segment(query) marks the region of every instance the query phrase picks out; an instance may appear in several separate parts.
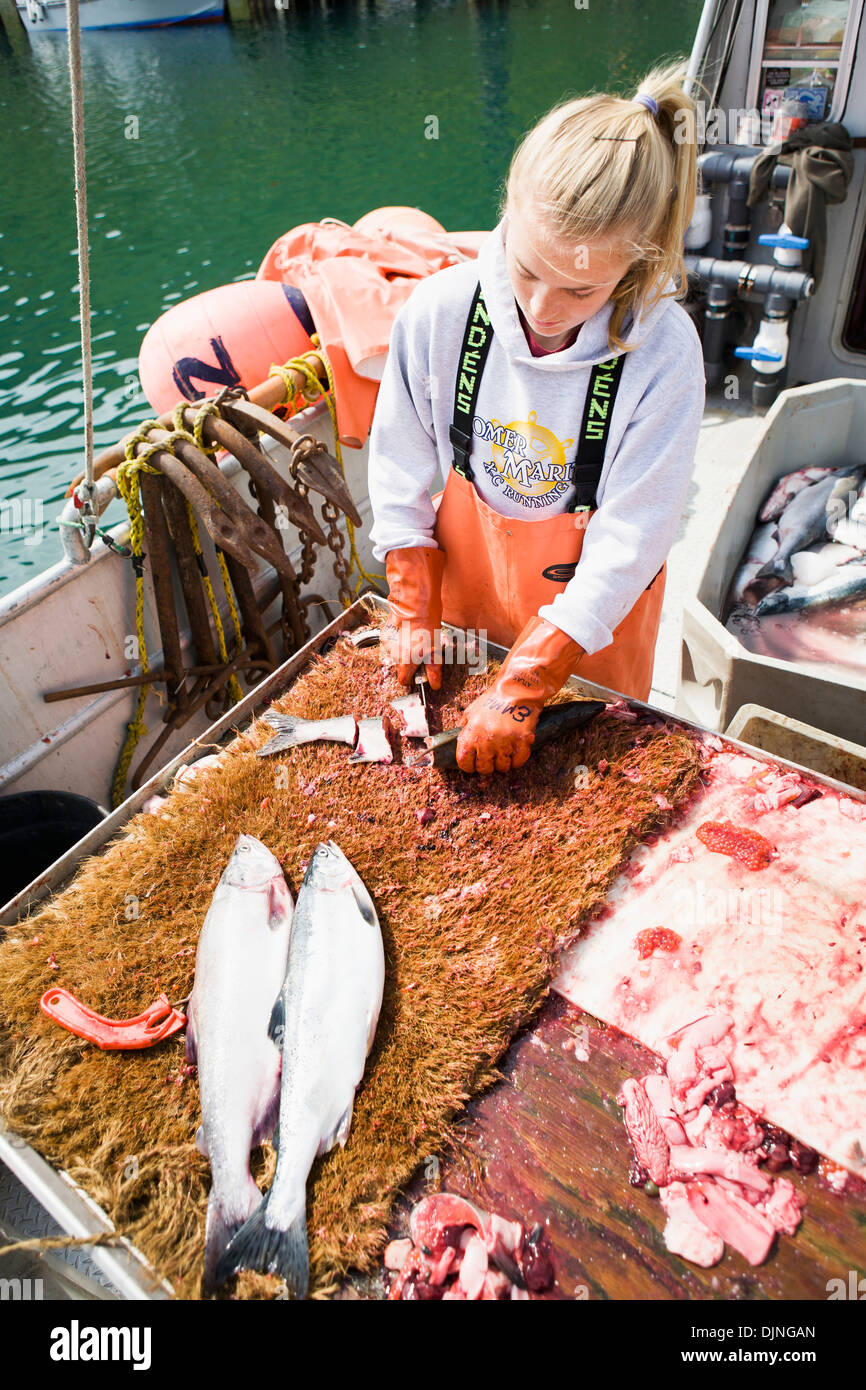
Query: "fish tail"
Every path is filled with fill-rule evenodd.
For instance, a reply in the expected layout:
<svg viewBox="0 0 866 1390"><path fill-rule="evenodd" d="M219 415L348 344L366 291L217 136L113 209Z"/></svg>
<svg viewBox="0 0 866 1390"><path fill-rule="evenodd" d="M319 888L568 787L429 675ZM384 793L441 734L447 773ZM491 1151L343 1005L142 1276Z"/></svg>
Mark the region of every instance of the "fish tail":
<svg viewBox="0 0 866 1390"><path fill-rule="evenodd" d="M282 1276L294 1298L305 1298L309 1283L309 1258L306 1223L306 1213L303 1207L287 1229L269 1225L267 1219L267 1199L243 1226L230 1243L218 1265L217 1278L220 1283L245 1269Z"/></svg>
<svg viewBox="0 0 866 1390"><path fill-rule="evenodd" d="M204 1290L206 1294L211 1294L221 1281L217 1278L218 1265L231 1241L242 1227L244 1221L233 1221L226 1217L212 1191L208 1201L206 1223L204 1267Z"/></svg>
<svg viewBox="0 0 866 1390"><path fill-rule="evenodd" d="M292 732L305 721L296 716L280 713L269 709L262 717L270 727L279 732Z"/></svg>
<svg viewBox="0 0 866 1390"><path fill-rule="evenodd" d="M231 1242L262 1204L262 1193L250 1176L245 1198L241 1199L233 1214L228 1213L212 1188L208 1201L206 1221L204 1271L204 1292L211 1295L222 1281L219 1275L219 1265Z"/></svg>
<svg viewBox="0 0 866 1390"><path fill-rule="evenodd" d="M776 556L762 566L757 574L756 579L778 580L783 585L791 584L793 580L793 572L789 558Z"/></svg>
<svg viewBox="0 0 866 1390"><path fill-rule="evenodd" d="M308 722L296 716L279 714L273 711L267 711L263 717L264 721L275 731L275 736L257 750L257 756L264 757L294 746L296 741L295 737L297 729Z"/></svg>

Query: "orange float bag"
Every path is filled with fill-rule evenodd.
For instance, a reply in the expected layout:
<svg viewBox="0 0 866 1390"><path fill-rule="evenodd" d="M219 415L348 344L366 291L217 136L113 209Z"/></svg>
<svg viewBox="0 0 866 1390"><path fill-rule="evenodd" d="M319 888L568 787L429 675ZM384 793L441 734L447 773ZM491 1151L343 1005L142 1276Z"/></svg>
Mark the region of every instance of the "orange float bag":
<svg viewBox="0 0 866 1390"><path fill-rule="evenodd" d="M353 227L334 220L303 224L286 233L272 245L257 272L256 280L275 280L293 286L303 294L321 342L333 369L336 391L338 433L343 444L360 448L368 436L395 315L421 279L460 261L474 258L486 233L468 232L449 234L430 216L412 208L388 208L369 213Z"/></svg>

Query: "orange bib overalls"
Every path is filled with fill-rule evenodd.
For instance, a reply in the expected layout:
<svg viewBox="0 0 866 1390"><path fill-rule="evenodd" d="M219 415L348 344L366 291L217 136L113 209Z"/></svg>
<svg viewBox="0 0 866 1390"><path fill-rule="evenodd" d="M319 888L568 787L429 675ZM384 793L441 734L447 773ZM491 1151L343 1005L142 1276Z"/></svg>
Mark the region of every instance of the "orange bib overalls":
<svg viewBox="0 0 866 1390"><path fill-rule="evenodd" d="M446 556L442 589L444 621L462 628L486 629L489 641L510 647L528 620L565 588L580 560L585 530L593 511L613 404L622 364L618 359L596 366L589 386L573 476L577 489L574 505L585 507L541 519L511 518L495 512L476 492L468 460L475 398L492 334L479 286L471 309L461 358L451 439L456 454L443 492L433 499L438 511L434 537ZM613 631L613 641L599 652L581 657L576 672L579 677L645 702L650 692L655 649L664 592L665 565ZM466 346L477 343L474 381L461 391L461 371L466 365Z"/></svg>

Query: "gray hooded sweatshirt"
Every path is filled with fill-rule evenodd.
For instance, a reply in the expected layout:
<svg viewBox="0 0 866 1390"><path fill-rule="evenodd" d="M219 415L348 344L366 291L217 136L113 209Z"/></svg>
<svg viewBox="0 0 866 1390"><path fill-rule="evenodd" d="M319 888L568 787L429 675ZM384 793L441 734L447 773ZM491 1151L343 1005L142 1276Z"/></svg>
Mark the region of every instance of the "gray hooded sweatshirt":
<svg viewBox="0 0 866 1390"><path fill-rule="evenodd" d="M470 461L478 493L496 513L535 521L566 510L574 493L570 478L592 365L612 358L607 335L613 305L610 301L583 324L573 345L547 357L533 358L524 334L505 262L503 221L483 244L477 260L440 271L419 284L395 319L371 435L369 465L373 553L381 562L391 549L435 545L432 492L443 486L454 455L449 441L458 358L475 287L479 280L494 333L476 402ZM674 540L693 468L705 397L703 358L697 331L683 307L667 296L634 322L628 316L622 340L639 345L627 355L612 415L595 513L586 527L580 562L566 589L539 613L592 654L610 644L613 632L661 567Z"/></svg>

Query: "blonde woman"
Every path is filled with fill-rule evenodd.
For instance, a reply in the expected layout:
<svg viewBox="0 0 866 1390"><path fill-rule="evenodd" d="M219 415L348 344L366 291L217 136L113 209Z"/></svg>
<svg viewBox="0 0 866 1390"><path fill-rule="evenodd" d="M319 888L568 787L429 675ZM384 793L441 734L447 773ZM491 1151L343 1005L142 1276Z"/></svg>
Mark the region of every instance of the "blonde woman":
<svg viewBox="0 0 866 1390"><path fill-rule="evenodd" d="M383 652L407 685L422 663L433 689L441 685L439 624L479 629L512 650L491 685L469 708L457 752L461 769L486 773L517 768L528 759L540 710L572 673L641 700L649 695L665 577L664 566L687 495L704 403L703 359L698 334L680 302L686 291L682 246L696 194L696 150L681 132L694 129L693 103L683 90L681 67L650 71L633 100L598 94L557 106L524 138L511 161L501 221L483 245L478 260L441 271L419 285L395 321L371 438L369 481L375 555L386 564L391 615L383 631ZM430 496L440 465L447 479L443 494Z"/></svg>

